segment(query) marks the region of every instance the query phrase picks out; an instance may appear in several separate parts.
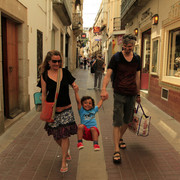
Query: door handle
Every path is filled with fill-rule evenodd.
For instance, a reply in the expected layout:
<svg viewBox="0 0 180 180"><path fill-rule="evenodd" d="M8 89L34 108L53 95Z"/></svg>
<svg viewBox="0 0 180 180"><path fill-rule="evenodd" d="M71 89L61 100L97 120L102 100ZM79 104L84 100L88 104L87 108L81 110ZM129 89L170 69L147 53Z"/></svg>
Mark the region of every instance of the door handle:
<svg viewBox="0 0 180 180"><path fill-rule="evenodd" d="M10 73L11 72L13 71L13 67L11 65L9 68Z"/></svg>

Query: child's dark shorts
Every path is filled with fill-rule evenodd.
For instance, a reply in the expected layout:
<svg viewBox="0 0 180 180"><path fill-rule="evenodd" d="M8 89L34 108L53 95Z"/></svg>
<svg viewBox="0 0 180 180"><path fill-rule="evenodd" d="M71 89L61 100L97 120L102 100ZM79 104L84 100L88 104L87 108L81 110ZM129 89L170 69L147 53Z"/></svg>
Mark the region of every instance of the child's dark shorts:
<svg viewBox="0 0 180 180"><path fill-rule="evenodd" d="M84 124L84 130L83 139L91 141L93 141L91 132L90 128L87 128ZM98 134L98 137L100 133L99 132L98 128L94 126L95 127L90 127L95 129L96 129L96 130Z"/></svg>

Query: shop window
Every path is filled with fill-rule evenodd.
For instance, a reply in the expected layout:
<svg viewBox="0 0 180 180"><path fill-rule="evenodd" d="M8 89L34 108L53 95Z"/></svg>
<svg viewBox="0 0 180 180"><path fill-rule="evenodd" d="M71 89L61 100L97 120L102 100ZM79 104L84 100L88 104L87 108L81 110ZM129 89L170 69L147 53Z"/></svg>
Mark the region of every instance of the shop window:
<svg viewBox="0 0 180 180"><path fill-rule="evenodd" d="M168 57L167 72L167 76L172 76L180 78L180 28L179 28L169 31L169 40Z"/></svg>
<svg viewBox="0 0 180 180"><path fill-rule="evenodd" d="M159 46L159 41L160 40L157 39L153 40L152 47L152 59L151 72L153 73L157 73L158 62L158 58Z"/></svg>

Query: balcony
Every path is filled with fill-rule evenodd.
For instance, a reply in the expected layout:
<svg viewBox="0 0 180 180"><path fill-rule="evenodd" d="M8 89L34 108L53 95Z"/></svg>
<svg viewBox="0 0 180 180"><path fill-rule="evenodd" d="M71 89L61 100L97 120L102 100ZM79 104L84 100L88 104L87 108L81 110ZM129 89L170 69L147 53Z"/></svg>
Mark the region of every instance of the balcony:
<svg viewBox="0 0 180 180"><path fill-rule="evenodd" d="M121 28L123 28L124 29L126 24L132 20L145 5L146 7L146 4L150 1L148 0L122 0L121 9Z"/></svg>
<svg viewBox="0 0 180 180"><path fill-rule="evenodd" d="M113 31L120 31L121 29L121 18L119 17L115 17L117 18L113 18Z"/></svg>
<svg viewBox="0 0 180 180"><path fill-rule="evenodd" d="M70 26L71 24L71 13L70 13L72 8L70 3L67 3L70 1L62 0L53 0L53 7L59 18L60 19L64 26Z"/></svg>
<svg viewBox="0 0 180 180"><path fill-rule="evenodd" d="M83 22L82 18L81 13L73 13L72 22L72 28L74 32L74 33L77 37L80 33L81 35L82 30L82 26Z"/></svg>

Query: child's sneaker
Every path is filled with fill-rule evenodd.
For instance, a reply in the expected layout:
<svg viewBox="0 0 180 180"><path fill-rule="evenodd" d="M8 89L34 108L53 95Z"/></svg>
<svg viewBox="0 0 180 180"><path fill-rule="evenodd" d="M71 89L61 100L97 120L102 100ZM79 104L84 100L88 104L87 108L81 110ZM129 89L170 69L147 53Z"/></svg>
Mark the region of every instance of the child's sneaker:
<svg viewBox="0 0 180 180"><path fill-rule="evenodd" d="M94 144L94 151L99 151L100 150L100 146L98 144Z"/></svg>
<svg viewBox="0 0 180 180"><path fill-rule="evenodd" d="M84 148L82 141L81 143L80 141L77 145L77 146L79 150Z"/></svg>

